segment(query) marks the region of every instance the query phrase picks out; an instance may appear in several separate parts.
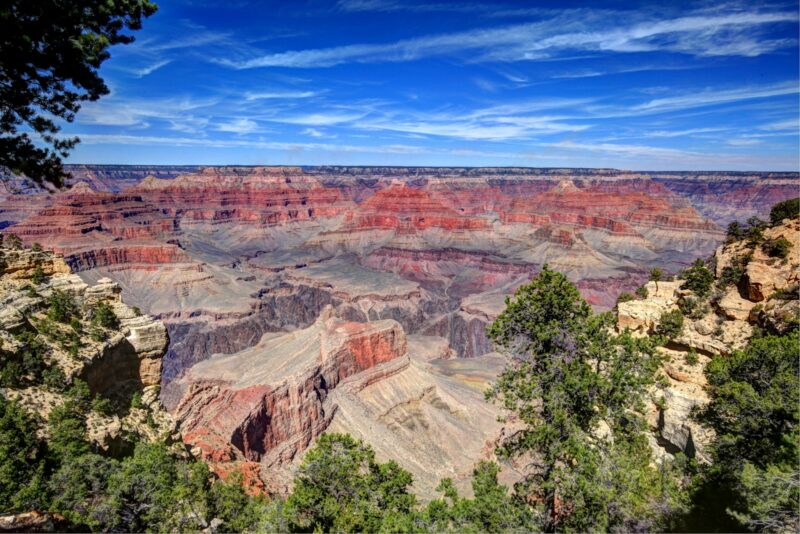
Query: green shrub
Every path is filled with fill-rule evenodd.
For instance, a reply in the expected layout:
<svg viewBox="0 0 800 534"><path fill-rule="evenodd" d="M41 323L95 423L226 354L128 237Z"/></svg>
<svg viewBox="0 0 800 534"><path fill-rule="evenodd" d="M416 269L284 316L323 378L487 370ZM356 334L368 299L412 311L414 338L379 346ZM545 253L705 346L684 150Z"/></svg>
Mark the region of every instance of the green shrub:
<svg viewBox="0 0 800 534"><path fill-rule="evenodd" d="M714 274L706 267L705 262L701 259L697 259L691 267L687 269L682 273L685 280L680 289L687 289L692 291L700 297L704 297L708 295L714 282Z"/></svg>
<svg viewBox="0 0 800 534"><path fill-rule="evenodd" d="M61 290L54 290L52 294L48 297L48 304L49 306L47 314L50 319L63 323L67 323L79 313L76 303L71 295Z"/></svg>
<svg viewBox="0 0 800 534"><path fill-rule="evenodd" d="M768 226L767 222L755 216L747 219L747 227L745 231L745 238L750 246L755 246L763 241L763 232Z"/></svg>
<svg viewBox="0 0 800 534"><path fill-rule="evenodd" d="M731 243L739 240L743 238L745 234L745 230L739 222L735 221L729 224L727 228L726 237L726 243Z"/></svg>
<svg viewBox="0 0 800 534"><path fill-rule="evenodd" d="M670 340L675 338L680 335L683 329L684 321L683 313L678 309L662 313L656 331L657 334L665 337Z"/></svg>
<svg viewBox="0 0 800 534"><path fill-rule="evenodd" d="M132 310L135 316L141 316L142 314L141 310L138 306L134 306L133 305Z"/></svg>
<svg viewBox="0 0 800 534"><path fill-rule="evenodd" d="M636 296L642 299L646 299L648 296L648 291L647 286L643 285L638 288L637 288L635 292Z"/></svg>
<svg viewBox="0 0 800 534"><path fill-rule="evenodd" d="M777 203L771 208L770 215L770 222L774 225L780 224L785 219L791 219L800 216L800 198L793 198Z"/></svg>
<svg viewBox="0 0 800 534"><path fill-rule="evenodd" d="M138 409L143 407L142 400L142 396L141 392L137 391L138 392L135 392L131 398L130 407L133 408Z"/></svg>
<svg viewBox="0 0 800 534"><path fill-rule="evenodd" d="M634 296L630 293L626 292L622 292L618 297L616 301L616 304L633 301L634 300Z"/></svg>
<svg viewBox="0 0 800 534"><path fill-rule="evenodd" d="M690 366L696 366L699 362L699 358L697 352L693 347L685 354L685 363Z"/></svg>
<svg viewBox="0 0 800 534"><path fill-rule="evenodd" d="M92 312L92 324L101 326L108 329L115 329L119 328L119 320L111 307L105 302L99 302Z"/></svg>
<svg viewBox="0 0 800 534"><path fill-rule="evenodd" d="M6 246L11 249L18 249L22 248L22 242L20 238L15 234L11 233L6 236L5 242Z"/></svg>
<svg viewBox="0 0 800 534"><path fill-rule="evenodd" d="M797 283L793 285L779 289L772 293L769 298L779 300L796 300L800 297L798 293L800 292L800 287Z"/></svg>
<svg viewBox="0 0 800 534"><path fill-rule="evenodd" d="M786 258L788 257L792 244L789 240L782 236L765 241L762 245L762 250L771 257Z"/></svg>
<svg viewBox="0 0 800 534"><path fill-rule="evenodd" d="M53 364L42 372L42 377L43 383L50 391L60 392L64 390L66 386L66 378L64 373L58 365Z"/></svg>
<svg viewBox="0 0 800 534"><path fill-rule="evenodd" d="M114 413L114 409L112 404L110 400L99 395L92 400L91 407L92 410L100 414L108 416L112 415Z"/></svg>
<svg viewBox="0 0 800 534"><path fill-rule="evenodd" d="M39 285L43 283L46 278L44 271L41 266L37 266L34 270L31 276L31 280L34 284Z"/></svg>
<svg viewBox="0 0 800 534"><path fill-rule="evenodd" d="M699 299L692 297L686 297L681 299L678 303L679 308L684 315L692 319L699 319L706 315L710 310L709 306Z"/></svg>

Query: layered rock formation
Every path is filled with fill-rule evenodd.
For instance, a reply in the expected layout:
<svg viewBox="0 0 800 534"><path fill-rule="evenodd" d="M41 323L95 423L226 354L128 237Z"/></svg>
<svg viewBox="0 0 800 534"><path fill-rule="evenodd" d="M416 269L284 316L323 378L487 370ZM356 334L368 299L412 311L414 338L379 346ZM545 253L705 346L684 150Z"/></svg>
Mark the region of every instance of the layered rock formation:
<svg viewBox="0 0 800 534"><path fill-rule="evenodd" d="M58 368L63 375L63 388L79 379L85 381L92 394L124 403L137 391L142 397L141 407L129 410L123 415L103 416L93 411L87 422L89 439L100 449L113 452L121 443L126 433L135 432L149 439L162 439L164 434L174 433L174 421L162 407L158 397L161 379L161 358L168 346L168 336L163 323L128 306L122 301L119 286L107 278L91 286L70 271L62 256L36 250L6 248L0 250L0 359L4 366L29 343L30 335L41 345L47 368ZM2 395L16 400L33 413L46 418L52 409L65 401L64 393L53 384L41 384L36 381L2 389ZM50 297L56 293L67 296L76 306L70 313L69 325L52 320L49 315ZM107 306L114 315L117 324L112 328L101 327L92 321L92 315L99 305Z"/></svg>
<svg viewBox="0 0 800 534"><path fill-rule="evenodd" d="M333 307L326 307L311 327L284 334L266 334L255 346L231 355L217 355L193 366L177 383L181 390L181 399L174 413L182 426L184 440L218 472L257 466L258 479L269 491L284 492L291 482L289 466L322 431L345 431L369 441L380 455L397 460L414 473L417 487L423 495L432 496L439 478L455 470L461 479L467 478L475 461L491 454L486 444L497 438L502 429L496 420L499 411L483 402L480 391L433 371L428 361L447 353L427 339L412 345L414 357L410 357L406 334L395 320L382 320L365 323L344 321L334 316ZM484 383L494 376L491 370L484 373Z"/></svg>
<svg viewBox="0 0 800 534"><path fill-rule="evenodd" d="M504 297L537 273L544 262L568 274L592 305L610 309L619 293L640 286L652 265L676 271L698 256L709 255L723 238L722 226L734 216L741 218L768 210L769 203L796 194L797 175L776 175L638 173L601 169L513 169L284 167L144 168L78 166L72 169L74 188L51 194L25 186L0 193L0 226L24 239L58 251L87 284L109 278L121 288L125 301L164 321L171 339L163 364L161 397L170 409L176 409L197 366L214 354L238 354L256 347L265 335L311 328L327 305L340 320L358 323L395 320L407 335L435 336L456 357L478 357L493 350L484 331L502 309ZM730 294L720 301L730 314L751 313ZM630 321L654 322L656 310L633 312ZM722 342L705 335L702 351L718 350ZM229 450L244 462L259 447ZM418 392L422 405L438 403L432 396ZM243 396L241 410L256 409ZM223 442L231 446L230 429L224 430Z"/></svg>
<svg viewBox="0 0 800 534"><path fill-rule="evenodd" d="M653 444L659 454L681 451L702 461L708 461L706 447L712 437L709 431L692 418L695 408L708 402L704 369L710 358L716 355L727 356L733 351L744 347L757 329L768 332L783 333L800 319L800 219L792 219L765 230L761 241L742 240L724 244L717 249L714 258L716 281L711 297L699 297L690 290L681 288L685 280L647 282L647 298L618 304L618 330L628 329L639 335L651 334L656 331L664 313L688 310L681 331L661 350L665 358L662 373L667 387L654 389L649 421L659 442ZM770 256L768 243L783 237L788 243L786 257Z"/></svg>

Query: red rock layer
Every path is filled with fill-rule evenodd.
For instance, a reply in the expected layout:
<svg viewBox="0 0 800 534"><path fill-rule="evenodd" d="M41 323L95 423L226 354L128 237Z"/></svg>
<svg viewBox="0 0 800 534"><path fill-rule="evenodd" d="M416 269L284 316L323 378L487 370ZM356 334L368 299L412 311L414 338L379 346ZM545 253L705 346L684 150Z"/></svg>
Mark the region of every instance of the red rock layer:
<svg viewBox="0 0 800 534"><path fill-rule="evenodd" d="M692 208L660 184L650 182L643 184L638 181L621 181L605 183L592 183L584 187L577 187L571 182L565 182L528 198L515 198L501 214L501 220L506 223L525 223L541 226L556 224L603 230L615 235L636 235L637 231L632 225L680 230L718 231L718 227L710 221L704 219Z"/></svg>
<svg viewBox="0 0 800 534"><path fill-rule="evenodd" d="M489 221L481 218L465 216L447 207L427 191L402 185L394 185L378 192L360 205L357 211L349 215L350 227L356 229L393 229L403 234L434 227L450 230L468 230L489 229Z"/></svg>
<svg viewBox="0 0 800 534"><path fill-rule="evenodd" d="M267 453L277 450L277 457L271 459L280 463L291 460L297 452L302 450L329 425L337 407L323 404L329 392L343 380L405 355L407 349L405 336L399 324L391 321L390 326L378 328L365 323L345 323L334 319L332 324L326 324L327 333L322 333L322 350L318 358L294 376L287 376L273 384L255 384L239 388L234 384L212 379L199 379L191 382L175 412L182 425L184 441L200 448L204 458L213 461L228 461L240 457L253 461L260 461ZM338 339L331 348L329 339ZM295 354L287 354L286 358L294 358Z"/></svg>

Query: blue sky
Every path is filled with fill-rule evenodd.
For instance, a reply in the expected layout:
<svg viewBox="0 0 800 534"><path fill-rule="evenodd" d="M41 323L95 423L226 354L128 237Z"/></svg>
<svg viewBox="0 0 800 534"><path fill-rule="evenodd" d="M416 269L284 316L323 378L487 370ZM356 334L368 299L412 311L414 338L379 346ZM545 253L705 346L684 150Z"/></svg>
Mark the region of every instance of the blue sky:
<svg viewBox="0 0 800 534"><path fill-rule="evenodd" d="M75 163L177 164L292 164L608 167L648 170L798 170L798 3L718 2L494 2L370 0L253 2L234 0L225 2L161 0L159 12L146 21L133 45L115 47L101 71L112 92L94 104L89 102L63 131L83 139L68 161Z"/></svg>

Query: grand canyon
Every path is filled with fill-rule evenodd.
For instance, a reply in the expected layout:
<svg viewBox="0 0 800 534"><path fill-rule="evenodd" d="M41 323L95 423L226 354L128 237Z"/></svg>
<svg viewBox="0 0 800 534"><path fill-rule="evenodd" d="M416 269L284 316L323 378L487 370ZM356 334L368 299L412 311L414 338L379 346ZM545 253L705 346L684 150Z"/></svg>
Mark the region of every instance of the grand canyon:
<svg viewBox="0 0 800 534"><path fill-rule="evenodd" d="M515 424L499 422L500 408L483 400L483 392L506 363L486 337L486 329L504 308L505 299L547 265L566 274L596 311L610 309L622 291L632 291L647 281L651 266L675 273L699 257L710 257L723 240L728 222L766 215L771 205L797 194L798 173L642 172L597 169L333 167L168 167L79 165L70 167L70 185L62 191L47 191L15 178L7 178L0 202L0 223L4 232L56 252L83 281L92 284L109 279L120 287L124 301L166 324L170 344L162 360L160 398L180 426L184 441L219 473L242 469L252 486L277 494L288 490L292 466L323 431L347 432L370 443L381 458L395 459L413 474L418 493L431 497L440 478L451 476L464 487L477 460L492 457L494 446ZM508 464L502 476L514 481L515 466Z"/></svg>

